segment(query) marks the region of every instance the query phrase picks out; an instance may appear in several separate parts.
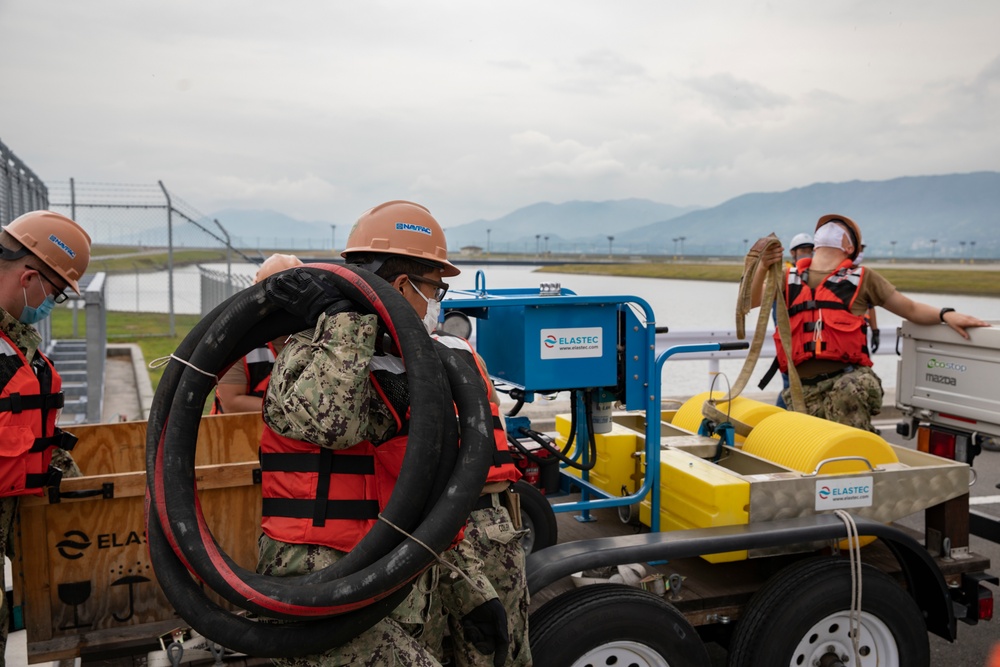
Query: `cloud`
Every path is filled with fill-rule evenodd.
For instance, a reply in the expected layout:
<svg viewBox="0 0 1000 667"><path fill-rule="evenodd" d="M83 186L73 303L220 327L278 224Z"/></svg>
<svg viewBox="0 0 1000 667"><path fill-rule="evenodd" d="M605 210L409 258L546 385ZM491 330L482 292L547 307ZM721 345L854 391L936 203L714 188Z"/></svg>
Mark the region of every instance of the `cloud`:
<svg viewBox="0 0 1000 667"><path fill-rule="evenodd" d="M740 80L728 73L720 73L705 77L687 78L686 83L703 98L712 109L721 115L733 112L742 112L772 109L789 105L791 101L791 97L772 92L763 86L744 80Z"/></svg>

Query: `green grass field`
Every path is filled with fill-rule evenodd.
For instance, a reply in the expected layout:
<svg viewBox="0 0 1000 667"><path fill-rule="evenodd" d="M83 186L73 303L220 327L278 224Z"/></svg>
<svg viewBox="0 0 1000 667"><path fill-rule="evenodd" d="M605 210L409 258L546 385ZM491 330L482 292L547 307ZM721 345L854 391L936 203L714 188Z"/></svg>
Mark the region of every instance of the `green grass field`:
<svg viewBox="0 0 1000 667"><path fill-rule="evenodd" d="M108 343L136 343L141 350L147 365L155 359L169 356L201 318L196 315L175 315L175 336L169 336L169 315L162 313L141 313L112 311L107 314ZM52 315L52 334L54 338L74 338L72 318L72 311L66 308L57 308ZM163 372L163 368L147 369L155 389ZM82 338L86 337L86 328L83 316L78 319L77 337Z"/></svg>
<svg viewBox="0 0 1000 667"><path fill-rule="evenodd" d="M878 272L905 294L909 292L953 294L980 296L1000 296L1000 271L987 270L933 269L911 269L879 268ZM539 271L547 272L624 276L651 278L714 281L738 283L742 274L743 266L734 264L641 263L633 264L575 264L545 267Z"/></svg>

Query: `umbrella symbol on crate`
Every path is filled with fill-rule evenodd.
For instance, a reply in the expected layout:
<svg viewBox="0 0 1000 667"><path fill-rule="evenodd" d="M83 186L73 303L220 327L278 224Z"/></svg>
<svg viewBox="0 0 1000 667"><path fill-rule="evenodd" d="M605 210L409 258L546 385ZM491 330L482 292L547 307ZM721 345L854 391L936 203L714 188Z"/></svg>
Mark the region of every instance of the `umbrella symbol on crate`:
<svg viewBox="0 0 1000 667"><path fill-rule="evenodd" d="M151 581L150 579L140 575L128 575L117 580L111 583L111 587L116 586L127 585L129 597L128 612L124 617L120 617L116 614L111 614L116 621L125 622L129 620L133 617L135 612L134 605L134 584L137 584Z"/></svg>

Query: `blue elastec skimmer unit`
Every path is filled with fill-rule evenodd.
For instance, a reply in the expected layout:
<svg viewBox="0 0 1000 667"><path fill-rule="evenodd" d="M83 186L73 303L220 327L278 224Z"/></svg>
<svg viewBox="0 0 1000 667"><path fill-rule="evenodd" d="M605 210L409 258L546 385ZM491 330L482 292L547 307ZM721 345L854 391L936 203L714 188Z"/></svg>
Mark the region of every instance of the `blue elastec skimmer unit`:
<svg viewBox="0 0 1000 667"><path fill-rule="evenodd" d="M487 290L485 273L478 271L473 291L451 291L441 306L446 315L456 311L476 320L476 348L494 378L520 390L526 403L534 401L534 395L570 390L588 391L602 402L616 401L628 410L646 410L645 438L647 471L640 489L628 496L613 496L588 482L588 471L572 482L583 487L581 502L553 504L554 512L583 511L582 520L589 520L588 510L634 504L652 493L652 530L659 531L660 479L659 453L660 431L661 376L663 363L673 354L719 350L728 346L720 343L675 346L655 356L655 315L647 302L635 296L581 296L550 282L537 288ZM589 442L588 424L585 419L577 419L575 435L577 444ZM587 446L577 446L574 457L586 465L588 454ZM586 414L579 392L577 414Z"/></svg>

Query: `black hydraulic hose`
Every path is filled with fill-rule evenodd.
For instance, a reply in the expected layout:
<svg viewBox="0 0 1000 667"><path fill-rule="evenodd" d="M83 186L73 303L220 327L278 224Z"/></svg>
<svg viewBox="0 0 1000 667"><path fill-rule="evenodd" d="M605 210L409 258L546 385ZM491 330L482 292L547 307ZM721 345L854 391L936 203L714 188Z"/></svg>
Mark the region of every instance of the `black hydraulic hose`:
<svg viewBox="0 0 1000 667"><path fill-rule="evenodd" d="M400 543L404 536L386 524L377 524L352 554L326 569L325 574L297 577L293 585L276 585L271 578L245 571L227 558L213 540L175 540L188 567L227 600L261 614L294 617L307 613L326 615L368 603L392 590L379 589L391 579L368 576L357 567L371 565L373 557ZM395 494L383 513L392 523L411 533L415 529L435 474L442 472L438 464L442 433L442 405L452 409L438 371L440 364L427 335L412 309L389 284L369 273L375 293L363 293L350 281L360 275L340 267L341 274L312 268L317 280L331 280L341 293L359 303L381 297L387 302L397 301L392 321L407 366L413 413L405 464L397 484L402 494ZM196 433L204 398L211 389L212 378L189 367L181 375L164 434L161 478L173 481L170 485L162 485L159 513L168 537L183 533L207 532L198 505L194 501L194 458L191 449L175 445L172 455L171 443L182 443L186 432ZM209 328L190 358L191 365L211 373L225 365L217 360L233 345L231 331L245 331L256 319L260 310L259 297L251 293L241 302L234 303ZM452 536L439 536L437 546L445 549ZM424 562L410 562L414 575L428 563ZM334 591L322 586L335 577Z"/></svg>
<svg viewBox="0 0 1000 667"><path fill-rule="evenodd" d="M319 653L350 640L376 623L400 603L409 590L407 586L365 608L331 618L279 623L261 622L230 613L209 599L170 547L154 509L150 506L147 521L148 542L155 572L171 604L198 632L228 648L255 656L271 658L293 657ZM452 350L439 344L437 350L454 391L461 425L462 451L489 449L492 444L492 419L479 376ZM447 507L462 506L471 509L485 480L489 456L469 461L460 461L448 491L438 499L438 504Z"/></svg>
<svg viewBox="0 0 1000 667"><path fill-rule="evenodd" d="M295 622L267 622L234 613L218 605L206 595L204 590L191 575L171 548L153 507L148 506L147 543L153 567L160 586L171 605L191 627L204 636L231 650L261 658L287 658L320 653L349 641L374 625L403 601L411 587L405 586L389 596L359 610L334 617Z"/></svg>
<svg viewBox="0 0 1000 667"><path fill-rule="evenodd" d="M398 577L374 576L357 568L355 560L367 567L377 555L399 544L404 536L386 524L377 524L353 553L321 572L294 578L291 584L246 571L230 560L212 539L194 497L193 453L180 447L176 456L169 456L169 443L181 442L185 427L196 432L201 410L190 409L201 404L210 389L211 377L188 368L181 377L165 433L161 477L176 482L162 486L163 500L157 508L168 538L172 537L188 567L227 600L261 614L289 618L340 613L370 603L404 582ZM372 276L376 294L380 289L388 299L396 298L403 322L392 332L397 334L409 372L414 415L421 414L429 418L412 420L410 426L409 466L405 465L397 486L402 495L393 494L399 511L394 511L392 499L382 515L407 532L413 531L429 487L427 483L438 469L436 458L419 456L421 443L440 446L441 396L448 396L438 377L431 391L420 391L422 379L430 374L421 368L421 362L440 365L425 331L408 304L382 280ZM249 297L250 308L241 308L238 302L209 328L191 358L191 364L205 371L214 372L213 357L204 350L220 351L228 331L245 331L245 314L256 317L254 299ZM341 275L319 271L317 279L331 278L340 292L354 300L373 296L356 294L341 278L354 278L358 275L340 267ZM405 562L413 577L429 563L430 553L416 551ZM435 547L443 551L452 535L438 535ZM204 535L210 539L176 539L179 533ZM193 425L185 422L185 414L193 415ZM394 561L394 572L406 572ZM413 343L424 348L414 354Z"/></svg>
<svg viewBox="0 0 1000 667"><path fill-rule="evenodd" d="M171 449L171 444L187 442L187 449L191 449L197 427L190 433L183 428L186 415L197 405L198 418L209 387L201 387L197 381L204 374L173 362L163 376L150 420L147 466L151 471L149 483L151 509L147 521L156 523L160 531L150 529L152 551L155 545L159 554L158 531L169 548L171 544L185 557L176 561L218 583L231 595L222 595L235 604L247 607L246 582L238 576L246 574L253 584L262 583L267 588L273 578L241 572L215 543L199 511L181 507L178 511L184 523L175 526L173 517L160 516L159 510L171 512L176 509L164 499L168 496L194 502L193 451L185 451L185 445L174 446L168 456L163 450ZM479 402L478 411L472 419L478 427L479 437L465 426L462 437L463 446L459 452L453 474L444 482L434 480L434 475L418 480L425 488L432 479L431 488L448 490L435 502L430 498L417 508L434 505L414 532L415 536L439 551L447 547L475 502L492 458L491 420L480 378L475 374L461 389L472 396L454 396L460 412ZM298 617L304 611L295 607L303 602L302 595L285 596L289 588L300 594L303 588L316 588L316 584L332 581L343 572L358 572L361 564L376 562L382 569L376 573L366 571L357 576L380 580L377 586L365 588L359 593L353 583L328 586L338 593L346 592L347 604L321 600L311 593L303 601L318 608L305 610L305 616L315 611L326 613L332 608L342 612L357 606L354 601L367 605L404 585L429 561L430 555L409 541L393 552L380 558L378 545L359 546L338 563L317 573L284 579L282 583L294 585L278 587L269 603L255 610L266 615ZM256 331L252 323L230 317L224 329L217 331L216 322L222 319L235 297L218 308L196 327L174 355L184 360L192 350L191 363L207 373L225 366L254 347L287 331L276 331L274 308L269 308L260 290L251 288L243 298L252 300L250 310L268 332L257 335L246 335L229 347L216 344L217 358L202 359L196 352L203 341L221 340L231 331ZM422 401L415 395L447 396L447 387L439 380L411 386L415 406ZM235 646L243 630L236 629L226 639L212 637L226 646ZM206 609L179 610L189 622L200 613L207 613ZM393 575L412 570L414 574L400 583L387 575L390 568ZM281 655L303 652L301 646L290 645L277 650ZM423 341L431 342L410 308L407 312L417 325ZM387 528L394 544L402 539L395 530L380 523L375 526ZM406 356L407 345L400 341L410 378L412 355ZM165 405L170 397L171 412L177 413L167 420ZM413 507L412 497L402 493L403 502ZM173 494L174 489L189 487L190 493ZM352 560L359 562L350 569L340 564ZM284 311L279 311L288 328L290 319ZM454 420L439 419L436 424L444 425ZM404 490L398 485L393 500ZM243 593L233 595L233 587ZM170 478L171 484L165 484L164 478ZM171 475L162 473L169 467ZM395 333L390 321L389 331ZM293 324L303 328L301 322Z"/></svg>
<svg viewBox="0 0 1000 667"><path fill-rule="evenodd" d="M570 467L581 470L592 470L596 464L596 442L591 435L590 462L586 464L579 463L566 455L564 450L560 452L559 448L552 444L549 438L544 434L525 427L519 427L518 432L533 440L559 460Z"/></svg>
<svg viewBox="0 0 1000 667"><path fill-rule="evenodd" d="M514 435L508 432L507 435L507 441L514 449L524 455L528 460L540 465L544 465L556 463L556 459L539 456L535 454L518 440ZM522 432L529 429L518 429Z"/></svg>
<svg viewBox="0 0 1000 667"><path fill-rule="evenodd" d="M520 433L532 439L559 460L569 467L583 471L589 471L595 467L597 459L596 441L593 430L593 424L589 390L585 391L584 397L585 407L585 415L588 434L589 460L587 464L580 463L566 455L571 449L575 440L576 426L578 417L576 389L571 394L571 412L570 429L566 444L561 451L543 434L528 428L522 427L518 429Z"/></svg>

